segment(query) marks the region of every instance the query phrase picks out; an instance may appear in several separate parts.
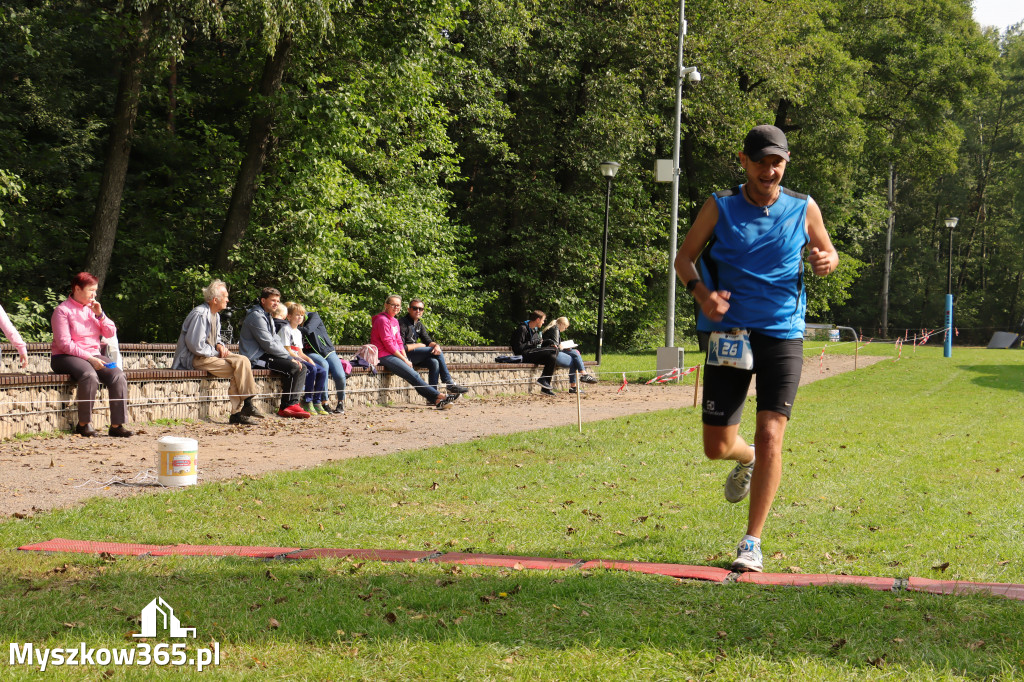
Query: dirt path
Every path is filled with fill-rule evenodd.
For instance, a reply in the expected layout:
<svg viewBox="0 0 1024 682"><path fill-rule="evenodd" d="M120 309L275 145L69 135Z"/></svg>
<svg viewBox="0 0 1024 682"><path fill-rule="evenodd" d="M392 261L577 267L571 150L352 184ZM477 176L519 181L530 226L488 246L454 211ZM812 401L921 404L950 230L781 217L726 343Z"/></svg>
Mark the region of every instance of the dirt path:
<svg viewBox="0 0 1024 682"><path fill-rule="evenodd" d="M273 471L301 469L336 460L467 441L480 437L577 423L576 397L563 392L553 398L539 394L474 398L472 393L458 401L452 410L440 411L417 405L354 407L346 415L317 417L314 439L306 422L268 417L255 427L237 427L222 423L199 423L176 426L135 425L136 436L130 439L88 438L70 435L0 443L0 465L5 473L0 484L0 515L29 515L37 511L70 506L94 496L123 497L160 488L102 485L114 479L128 480L147 471L155 472L158 439L169 434L198 440L199 482L208 482ZM582 418L587 421L693 405L692 377L686 377L689 386L631 384L620 394L616 385L604 384L589 387L582 400ZM853 370L853 356L826 357L823 371L819 371L819 358L806 358L801 384ZM867 366L884 358L860 358L860 366ZM297 436L303 435L301 449L295 446Z"/></svg>

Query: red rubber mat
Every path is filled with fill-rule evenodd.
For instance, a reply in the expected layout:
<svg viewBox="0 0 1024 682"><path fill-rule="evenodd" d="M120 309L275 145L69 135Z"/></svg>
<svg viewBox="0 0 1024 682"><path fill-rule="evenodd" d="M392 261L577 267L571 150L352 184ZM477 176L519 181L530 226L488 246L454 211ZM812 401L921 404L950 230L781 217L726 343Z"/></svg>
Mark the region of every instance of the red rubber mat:
<svg viewBox="0 0 1024 682"><path fill-rule="evenodd" d="M607 560L582 561L566 559L453 552L439 555L433 552L369 549L306 549L287 547L191 545L158 545L55 539L19 547L23 551L63 552L141 556L239 556L244 557L302 559L322 557L347 558L387 562L412 562L426 560L437 563L451 563L516 569L565 570L570 568L620 570L662 575L683 579L693 579L721 583L733 574L723 568L644 562ZM900 585L895 578L818 574L741 573L735 582L763 585L794 586L856 585L879 591L895 591ZM906 590L947 595L984 593L1024 601L1024 585L1015 584L936 580L910 577L906 584Z"/></svg>
<svg viewBox="0 0 1024 682"><path fill-rule="evenodd" d="M874 577L821 574L789 574L751 573L741 573L736 582L765 585L796 586L857 585L880 591L892 591L896 584L895 579Z"/></svg>
<svg viewBox="0 0 1024 682"><path fill-rule="evenodd" d="M106 553L114 555L125 555L138 556L150 553L155 550L165 549L167 546L128 543L98 542L74 540L56 538L40 543L20 547L19 550L31 551L67 552L78 553Z"/></svg>
<svg viewBox="0 0 1024 682"><path fill-rule="evenodd" d="M171 545L162 547L151 552L151 556L166 556L170 555L185 556L236 556L258 558L273 558L280 555L300 550L296 547L227 546L203 545Z"/></svg>
<svg viewBox="0 0 1024 682"><path fill-rule="evenodd" d="M430 559L431 562L450 563L469 565L491 566L518 569L567 569L581 563L577 560L536 557L515 556L465 553L452 552Z"/></svg>
<svg viewBox="0 0 1024 682"><path fill-rule="evenodd" d="M907 590L939 594L961 594L988 593L999 596L1020 600L1024 600L1024 585L1001 583L986 583L955 581L948 581L911 577L908 582Z"/></svg>
<svg viewBox="0 0 1024 682"><path fill-rule="evenodd" d="M660 563L625 561L595 560L584 563L580 568L584 570L602 568L610 570L622 570L661 575L683 579L695 579L723 583L730 574L728 570L715 567L694 566Z"/></svg>
<svg viewBox="0 0 1024 682"><path fill-rule="evenodd" d="M288 554L283 558L290 559L308 559L324 557L329 558L348 558L373 561L392 562L414 562L435 555L431 552L399 550L348 549L311 549L296 551Z"/></svg>

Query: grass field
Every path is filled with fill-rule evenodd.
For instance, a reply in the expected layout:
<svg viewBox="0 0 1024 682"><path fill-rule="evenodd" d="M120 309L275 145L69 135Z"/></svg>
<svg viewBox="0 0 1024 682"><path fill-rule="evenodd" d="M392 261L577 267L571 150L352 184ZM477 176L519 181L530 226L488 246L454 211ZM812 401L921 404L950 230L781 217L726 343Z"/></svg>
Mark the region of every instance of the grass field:
<svg viewBox="0 0 1024 682"><path fill-rule="evenodd" d="M221 664L201 674L221 679L524 680L699 680L1020 679L1024 660L1024 603L995 597L873 592L862 588L775 588L697 583L613 571L523 571L440 565L170 557L143 559L20 553L14 547L55 537L124 542L378 548L503 553L580 559L615 558L727 566L745 524L745 505L728 505L720 492L728 466L702 460L699 413L684 408L590 424L582 435L569 427L338 463L311 470L224 482L128 500L96 500L82 507L0 522L0 628L8 642L32 642L37 647L130 647L141 608L160 595L199 636L189 647L220 643ZM956 350L950 360L931 347L802 388L787 435L783 483L763 539L767 571L935 578L1024 583L1023 466L1019 421L1024 408L1024 358L1019 351ZM55 667L42 674L5 663L2 679L146 679L162 674L200 676L175 668ZM753 414L747 414L742 431L749 435ZM607 368L621 360L606 355Z"/></svg>

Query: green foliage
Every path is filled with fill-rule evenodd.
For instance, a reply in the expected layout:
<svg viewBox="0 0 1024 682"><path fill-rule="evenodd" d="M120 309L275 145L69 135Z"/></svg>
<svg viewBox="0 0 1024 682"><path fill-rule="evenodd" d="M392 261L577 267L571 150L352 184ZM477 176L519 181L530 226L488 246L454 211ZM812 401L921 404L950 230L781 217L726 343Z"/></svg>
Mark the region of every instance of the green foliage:
<svg viewBox="0 0 1024 682"><path fill-rule="evenodd" d="M568 317L586 350L594 350L606 186L597 164L611 158L623 164L611 192L605 348L644 349L663 342L668 270L668 188L650 181L652 161L671 155L678 5L674 0L559 0L555 2L342 0L213 4L189 0L124 2L110 7L74 0L12 0L0 14L0 234L5 240L0 289L39 302L84 266L117 86L117 66L143 12L154 16L115 245L103 297L125 340L169 341L210 276L229 280L236 306L248 303L259 286L271 284L322 313L339 341L365 341L370 317L389 293L427 298L438 335L447 343L503 342L513 322L533 308ZM809 311L813 317L869 328L877 324L886 217L885 180L891 163L897 172L897 195L890 319L895 326L938 326L948 241L940 218L957 214L954 284L961 327L1013 326L1024 314L1023 186L1018 169L1024 147L1024 49L1020 30L982 35L965 0L839 0L766 3L761 0L691 0L684 62L700 67L704 81L684 86L680 231L709 193L743 180L734 156L748 127L773 122L787 130L794 153L785 184L815 197L842 258L840 270L824 280L808 277ZM246 233L231 253L232 273L212 270L253 115L273 110L273 126ZM281 90L269 99L255 96L266 59L285 36L293 43ZM677 296L677 332L693 334L690 300Z"/></svg>
<svg viewBox="0 0 1024 682"><path fill-rule="evenodd" d="M26 342L51 342L53 337L50 319L53 311L65 298L48 288L44 293L43 302L33 301L27 297L15 300L11 306L5 310L18 332Z"/></svg>

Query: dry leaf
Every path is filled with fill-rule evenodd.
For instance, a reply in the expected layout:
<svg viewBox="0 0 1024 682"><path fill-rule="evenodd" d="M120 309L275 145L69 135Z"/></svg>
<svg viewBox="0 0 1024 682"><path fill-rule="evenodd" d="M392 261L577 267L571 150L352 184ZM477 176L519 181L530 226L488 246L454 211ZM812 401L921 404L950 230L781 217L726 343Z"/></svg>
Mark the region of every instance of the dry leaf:
<svg viewBox="0 0 1024 682"><path fill-rule="evenodd" d="M397 622L397 615L393 612L389 612L384 615L384 620L389 624L393 624Z"/></svg>
<svg viewBox="0 0 1024 682"><path fill-rule="evenodd" d="M932 570L937 570L943 572L950 566L949 562L943 562L943 563L932 567Z"/></svg>
<svg viewBox="0 0 1024 682"><path fill-rule="evenodd" d="M721 631L721 630L716 632L716 638L720 639L724 639L728 636L726 631Z"/></svg>
<svg viewBox="0 0 1024 682"><path fill-rule="evenodd" d="M272 629L278 629L280 626L280 622L274 618L269 618L268 623L269 627Z"/></svg>

